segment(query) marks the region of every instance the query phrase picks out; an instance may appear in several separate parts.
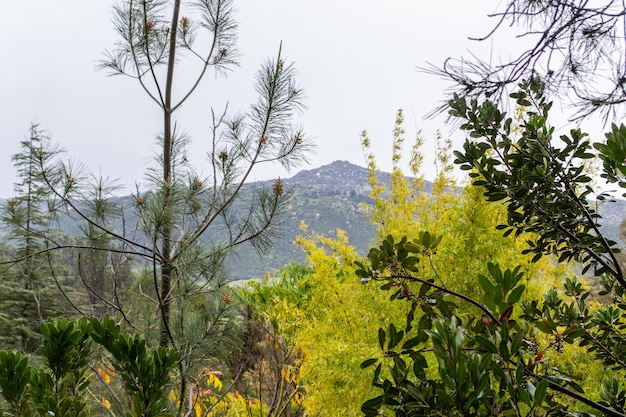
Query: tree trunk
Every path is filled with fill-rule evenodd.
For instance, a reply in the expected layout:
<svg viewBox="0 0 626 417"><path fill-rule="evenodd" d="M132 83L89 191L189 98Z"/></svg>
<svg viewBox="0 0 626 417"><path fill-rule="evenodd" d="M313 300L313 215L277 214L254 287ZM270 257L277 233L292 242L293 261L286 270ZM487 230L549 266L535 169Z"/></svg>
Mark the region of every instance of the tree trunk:
<svg viewBox="0 0 626 417"><path fill-rule="evenodd" d="M173 134L172 117L172 91L174 70L176 61L176 43L179 13L180 9L180 0L176 0L173 9L170 35L170 39L165 96L165 101L163 110L164 124L163 151L163 177L165 190L164 201L164 214L168 218L171 207L172 165L171 159ZM163 259L160 270L161 278L160 300L161 306L162 324L160 342L160 346L167 346L172 336L169 329L171 310L171 288L173 268L172 261L172 245L171 238L172 232L171 225L166 217L163 230L162 241L162 253Z"/></svg>

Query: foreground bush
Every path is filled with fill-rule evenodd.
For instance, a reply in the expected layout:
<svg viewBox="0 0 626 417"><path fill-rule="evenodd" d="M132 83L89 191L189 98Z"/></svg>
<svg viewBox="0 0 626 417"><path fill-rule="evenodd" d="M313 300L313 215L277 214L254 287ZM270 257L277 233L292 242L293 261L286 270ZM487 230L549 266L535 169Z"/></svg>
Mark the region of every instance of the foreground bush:
<svg viewBox="0 0 626 417"><path fill-rule="evenodd" d="M0 416L82 416L106 414L107 408L115 415L130 415L150 417L175 415L166 412L170 407L166 394L166 386L171 383L171 373L178 362L175 350L161 347L154 349L147 348L144 337L122 333L120 328L110 316L101 320L84 318L77 320L60 319L42 324L43 344L42 348L43 364L37 367L30 364L32 358L17 351L0 351L0 386L2 398L0 405ZM105 353L106 357L99 358L98 364L110 364L110 369L98 369L102 379L109 379L109 374L119 373L119 387L113 387L96 401L88 401L96 394L88 389L94 376L91 368L97 352Z"/></svg>
<svg viewBox="0 0 626 417"><path fill-rule="evenodd" d="M592 295L577 276L567 277L560 291L552 287L543 296L521 300L525 287L523 268L515 263L502 267L488 262L488 272L474 277L481 290L480 295L459 292L429 277L436 266L421 262L420 256L435 254L441 242L450 237L445 232L439 235L423 232L413 236L395 239L390 235L370 251L366 262L360 263L357 275L362 279L381 283L381 289L392 291L391 300L407 300L411 308L402 327L391 325L380 328L378 334L380 354L364 361L361 367L375 366L372 385L378 389L377 395L364 402L362 410L366 416L390 415L403 416L423 415L472 416L553 416L626 415L626 390L622 381L626 370L626 322L624 318L626 286L623 265L618 257L619 245L603 234L598 206L611 198L594 187L588 168L595 146L603 163L602 176L610 183L626 189L626 127L614 125L603 143L592 144L578 128L556 138L547 118L552 104L545 99L542 80L533 79L520 85L520 90L511 95L526 114L519 126L492 102L479 103L458 97L450 102L451 116L461 118L471 138L455 156L462 169L469 172L474 186L481 189L488 201L504 203L507 215L495 228L524 241L523 252L535 262L550 254L557 263L575 262L582 264L582 273L592 270L601 289L598 295L610 299L607 304L590 307ZM567 345L574 345L579 352L578 375L572 375L558 358ZM591 388L583 386L581 375L593 375L598 368L604 371ZM462 309L465 305L474 306L473 315ZM389 368L390 377L382 372Z"/></svg>

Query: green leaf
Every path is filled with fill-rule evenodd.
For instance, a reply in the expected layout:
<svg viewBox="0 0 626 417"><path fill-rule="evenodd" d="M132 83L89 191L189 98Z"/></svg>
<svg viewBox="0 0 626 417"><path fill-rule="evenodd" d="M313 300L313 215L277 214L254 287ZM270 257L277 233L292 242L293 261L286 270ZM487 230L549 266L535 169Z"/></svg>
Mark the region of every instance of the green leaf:
<svg viewBox="0 0 626 417"><path fill-rule="evenodd" d="M479 346L483 349L490 353L498 353L498 350L496 346L492 341L481 335L476 335L475 334L474 339Z"/></svg>
<svg viewBox="0 0 626 417"><path fill-rule="evenodd" d="M411 338L404 342L401 349L404 350L412 349L413 347L417 346L422 343L423 339L421 336L416 336L412 338Z"/></svg>
<svg viewBox="0 0 626 417"><path fill-rule="evenodd" d="M364 361L360 364L360 368L364 369L374 364L379 360L375 358L371 358Z"/></svg>
<svg viewBox="0 0 626 417"><path fill-rule="evenodd" d="M376 368L374 372L373 379L373 380L375 383L378 379L382 369L382 363L379 363Z"/></svg>
<svg viewBox="0 0 626 417"><path fill-rule="evenodd" d="M508 340L502 340L499 344L499 352L502 357L504 361L508 361L510 358L510 352L508 344Z"/></svg>
<svg viewBox="0 0 626 417"><path fill-rule="evenodd" d="M511 348L510 349L512 354L517 354L521 347L522 346L524 337L524 333L520 331L520 332L515 335L511 344Z"/></svg>
<svg viewBox="0 0 626 417"><path fill-rule="evenodd" d="M404 337L404 331L402 330L398 331L393 323L391 323L389 327L389 335L388 350L392 350L394 348L401 342Z"/></svg>
<svg viewBox="0 0 626 417"><path fill-rule="evenodd" d="M367 416L374 416L378 415L378 411L382 405L384 401L384 395L381 395L374 398L368 400L363 403L361 407L361 411Z"/></svg>
<svg viewBox="0 0 626 417"><path fill-rule="evenodd" d="M521 388L520 388L518 392L521 400L522 400L522 402L530 406L533 404L533 400L530 395L527 389Z"/></svg>
<svg viewBox="0 0 626 417"><path fill-rule="evenodd" d="M481 274L479 274L477 278L480 285L484 292L488 295L492 295L494 292L496 287L494 283L486 276Z"/></svg>
<svg viewBox="0 0 626 417"><path fill-rule="evenodd" d="M420 288L419 293L419 297L424 297L432 287L429 285L424 283ZM434 279L429 279L428 282L433 283L434 281Z"/></svg>
<svg viewBox="0 0 626 417"><path fill-rule="evenodd" d="M553 332L556 328L553 328L547 320L540 320L535 323L536 327L540 329L543 332L547 334L552 334Z"/></svg>
<svg viewBox="0 0 626 417"><path fill-rule="evenodd" d="M525 286L524 285L520 285L514 289L510 292L507 298L507 303L511 305L512 305L518 302L523 294L525 290Z"/></svg>
<svg viewBox="0 0 626 417"><path fill-rule="evenodd" d="M528 393L533 400L534 401L536 389L535 385L530 381L527 381L526 388L528 392Z"/></svg>
<svg viewBox="0 0 626 417"><path fill-rule="evenodd" d="M406 316L406 320L405 333L407 334L412 330L413 326L413 322L415 318L415 311L417 307L417 303L413 302L410 309Z"/></svg>
<svg viewBox="0 0 626 417"><path fill-rule="evenodd" d="M546 379L542 379L536 387L534 397L534 403L536 406L540 406L544 401L546 397L547 394L548 382Z"/></svg>

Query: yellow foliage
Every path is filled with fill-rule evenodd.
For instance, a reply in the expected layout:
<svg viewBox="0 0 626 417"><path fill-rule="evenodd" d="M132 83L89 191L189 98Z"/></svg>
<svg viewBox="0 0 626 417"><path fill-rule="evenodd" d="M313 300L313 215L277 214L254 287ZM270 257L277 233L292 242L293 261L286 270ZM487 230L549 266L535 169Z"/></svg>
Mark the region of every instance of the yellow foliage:
<svg viewBox="0 0 626 417"><path fill-rule="evenodd" d="M306 278L307 294L307 303L300 308L307 318L302 320L294 339L296 345L302 352L303 358L300 370L300 383L304 386L306 394L302 400L308 415L360 416L360 404L373 394L370 375L359 366L363 359L378 354L376 338L378 328L405 316L407 307L400 303L389 303L388 296L374 286L361 284L354 274L356 260L360 259L343 231L338 230L336 239L313 233L298 237L297 242L307 254L307 262L313 272ZM284 306L291 309L295 306Z"/></svg>
<svg viewBox="0 0 626 417"><path fill-rule="evenodd" d="M207 379L207 383L209 387L210 386L214 387L216 391L220 391L222 388L222 383L220 379L214 374L210 374Z"/></svg>
<svg viewBox="0 0 626 417"><path fill-rule="evenodd" d="M381 392L371 387L371 370L362 370L359 365L363 360L380 356L377 335L378 329L392 323L403 329L409 304L389 301L389 293L383 292L373 283L363 285L355 275L355 262L361 258L350 244L345 232L338 230L334 239L311 231L302 223L302 235L296 240L307 256L307 265L312 271L298 285L304 289L299 300L276 296L272 305L265 307L266 318L279 324L281 337L303 353L298 374L285 367L280 371L284 380L301 383L305 393L301 400L309 416L361 416L360 405L367 399L377 396ZM407 178L401 168L404 140L403 115L399 110L393 134L392 157L393 168L389 184L378 183L375 157L369 152L370 140L365 131L360 138L366 154L373 205L365 207L381 239L390 234L399 240L406 235L410 241L424 231L444 236L435 256L422 255L420 273L423 277L436 279L452 289L479 299L482 295L476 275L487 273L487 262L498 263L504 270L522 264L526 275L527 295L538 299L545 289L556 286L568 270L567 266L560 266L548 259L533 264L528 257L519 255L529 236L503 237L494 227L507 219L503 205L486 202L477 186L458 187L452 180L451 143L439 134L435 137L438 173L430 193L425 192L423 179L419 172L423 158L419 150L424 141L418 133L410 153L409 168L412 178ZM299 391L293 399L300 404Z"/></svg>
<svg viewBox="0 0 626 417"><path fill-rule="evenodd" d="M443 281L450 288L479 299L482 294L476 276L487 273L487 262L499 263L504 270L522 264L526 274L527 296L539 297L545 289L560 281L567 268L547 260L534 264L520 253L528 236L504 238L494 227L505 220L506 213L502 205L486 202L477 186L458 187L451 179L450 141L436 135L437 163L438 173L431 193L424 192L424 182L419 173L422 157L418 150L424 140L418 135L412 150L409 165L413 178L407 178L400 167L404 136L402 112L398 112L394 132L391 179L389 185L377 182L375 157L366 151L370 141L365 131L362 136L362 143L365 148L374 203L367 210L382 239L390 233L399 240L403 235L413 240L423 231L445 236L435 256L422 258L421 274ZM307 262L313 271L306 284L311 288L307 293L306 317L294 340L304 355L300 378L306 389L305 407L310 415L359 416L362 401L380 393L371 389L371 372L360 370L359 365L364 359L380 356L376 335L379 327L385 328L392 322L402 327L409 307L406 303L389 301L389 294L379 290L374 284L361 285L355 275L354 262L358 257L344 232L338 231L335 240L312 232L297 240L307 255Z"/></svg>
<svg viewBox="0 0 626 417"><path fill-rule="evenodd" d="M372 221L377 228L379 237L384 238L390 234L398 240L405 236L410 240L416 238L420 232L427 231L435 235L442 235L443 239L434 257L423 259L423 273L429 277L441 280L450 288L470 296L480 297L482 293L476 280L477 274L487 274L486 262L498 263L503 269L513 268L519 264L524 268L527 290L526 297L539 297L546 289L558 286L570 269L567 265L558 265L548 257L537 263L531 263L531 256L521 256L521 252L526 246L526 240L533 238L528 235L503 237L501 232L495 229L497 225L506 222L506 209L502 204L486 201L480 188L471 185L459 186L452 179L451 142L437 133L435 139L437 172L431 193L426 193L420 172L422 157L417 155L424 140L418 135L411 152L410 173L414 178L406 177L400 166L400 158L394 158L390 184L386 186L378 183L375 176L375 157L368 153L368 141L362 141L368 159L374 204L369 208ZM394 129L394 154L400 152L400 145L404 141L396 137L396 132L404 132L401 128ZM402 118L398 117L395 123L402 123Z"/></svg>
<svg viewBox="0 0 626 417"><path fill-rule="evenodd" d="M286 365L282 370L281 368L281 375L285 382L290 383L296 383L298 382L299 374L299 370L295 367L290 365Z"/></svg>
<svg viewBox="0 0 626 417"><path fill-rule="evenodd" d="M111 378L116 376L115 375L115 371L111 369L96 368L96 370L98 374L105 383L108 384L111 382Z"/></svg>
<svg viewBox="0 0 626 417"><path fill-rule="evenodd" d="M249 417L263 415L267 415L267 408L261 402L256 399L250 399L236 392L231 392L223 395L216 391L209 390L195 386L191 386L189 394L189 406L193 411L194 417ZM169 394L170 399L177 400L177 394L173 389ZM215 384L217 377L213 378L208 377L210 381ZM176 401L177 408L180 404ZM103 399L103 405L106 400ZM218 386L212 385L216 388ZM217 385L221 385L221 382Z"/></svg>
<svg viewBox="0 0 626 417"><path fill-rule="evenodd" d="M102 398L101 402L104 407L108 409L112 408L111 407L111 403L106 398Z"/></svg>
<svg viewBox="0 0 626 417"><path fill-rule="evenodd" d="M194 407L196 417L247 417L263 415L267 415L267 408L256 399L249 399L236 392L226 394L221 401L214 403L218 401L218 397L214 396L210 400L197 402Z"/></svg>

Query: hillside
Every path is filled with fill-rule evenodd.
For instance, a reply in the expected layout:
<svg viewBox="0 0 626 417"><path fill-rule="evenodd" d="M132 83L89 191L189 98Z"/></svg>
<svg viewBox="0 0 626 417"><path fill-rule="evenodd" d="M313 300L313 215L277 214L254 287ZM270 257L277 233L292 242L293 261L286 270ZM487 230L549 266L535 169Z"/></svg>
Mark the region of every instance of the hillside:
<svg viewBox="0 0 626 417"><path fill-rule="evenodd" d="M366 254L375 235L375 230L363 210L363 204L371 203L366 169L345 161L336 161L330 164L314 169L300 171L292 177L284 179L284 185L293 192L292 202L287 214L282 219L282 236L275 242L271 251L261 258L257 254L251 247L242 246L229 262L229 266L233 280L258 277L274 271L292 261L304 262L304 254L295 244L296 236L301 233L300 224L303 220L311 231L333 237L337 229L345 230L352 245L362 254ZM618 200L614 202L603 202L599 208L604 220L603 226L610 238L617 239L620 221L626 216L626 201ZM67 225L63 228L71 237L81 233L76 222L66 218L61 221ZM271 187L272 181L247 184L244 193L259 184ZM136 221L127 210L126 227L130 230ZM118 197L117 204L129 207L130 197ZM380 173L377 178L381 183L388 182L390 177L389 173ZM433 184L426 181L425 191L430 192Z"/></svg>
<svg viewBox="0 0 626 417"><path fill-rule="evenodd" d="M242 245L231 259L229 265L233 280L262 276L274 271L292 261L304 262L304 254L295 244L296 237L300 232L300 225L303 220L309 226L309 230L332 236L338 228L347 231L351 243L362 253L366 253L375 231L363 212L362 203L370 202L366 169L344 161L336 161L330 164L314 169L300 171L292 177L283 180L285 188L293 193L292 202L286 215L280 218L282 235L274 244L272 250L261 258L251 246ZM114 197L114 204L124 208L125 224L114 222L111 227L115 230L134 230L137 219L132 208L132 200L130 196ZM81 234L80 226L83 222L61 214L59 221L65 233L70 236L77 236ZM259 185L271 187L273 180L247 184L242 191L244 195ZM382 172L378 178L382 182L388 181L390 175ZM208 233L221 233L209 228ZM0 238L4 235L0 224ZM0 204L5 203L0 198Z"/></svg>
<svg viewBox="0 0 626 417"><path fill-rule="evenodd" d="M276 241L272 251L262 258L258 257L251 248L242 248L229 264L234 279L260 276L277 269L291 261L304 262L304 254L295 244L295 238L300 232L300 224L303 220L312 231L334 237L337 229L345 230L349 236L350 242L361 253L366 254L376 231L364 214L362 204L371 202L366 169L344 161L336 161L330 164L314 169L301 171L290 178L284 180L285 186L292 190L293 196L290 209L282 224L282 237ZM389 173L381 173L378 180L386 182L389 180Z"/></svg>

